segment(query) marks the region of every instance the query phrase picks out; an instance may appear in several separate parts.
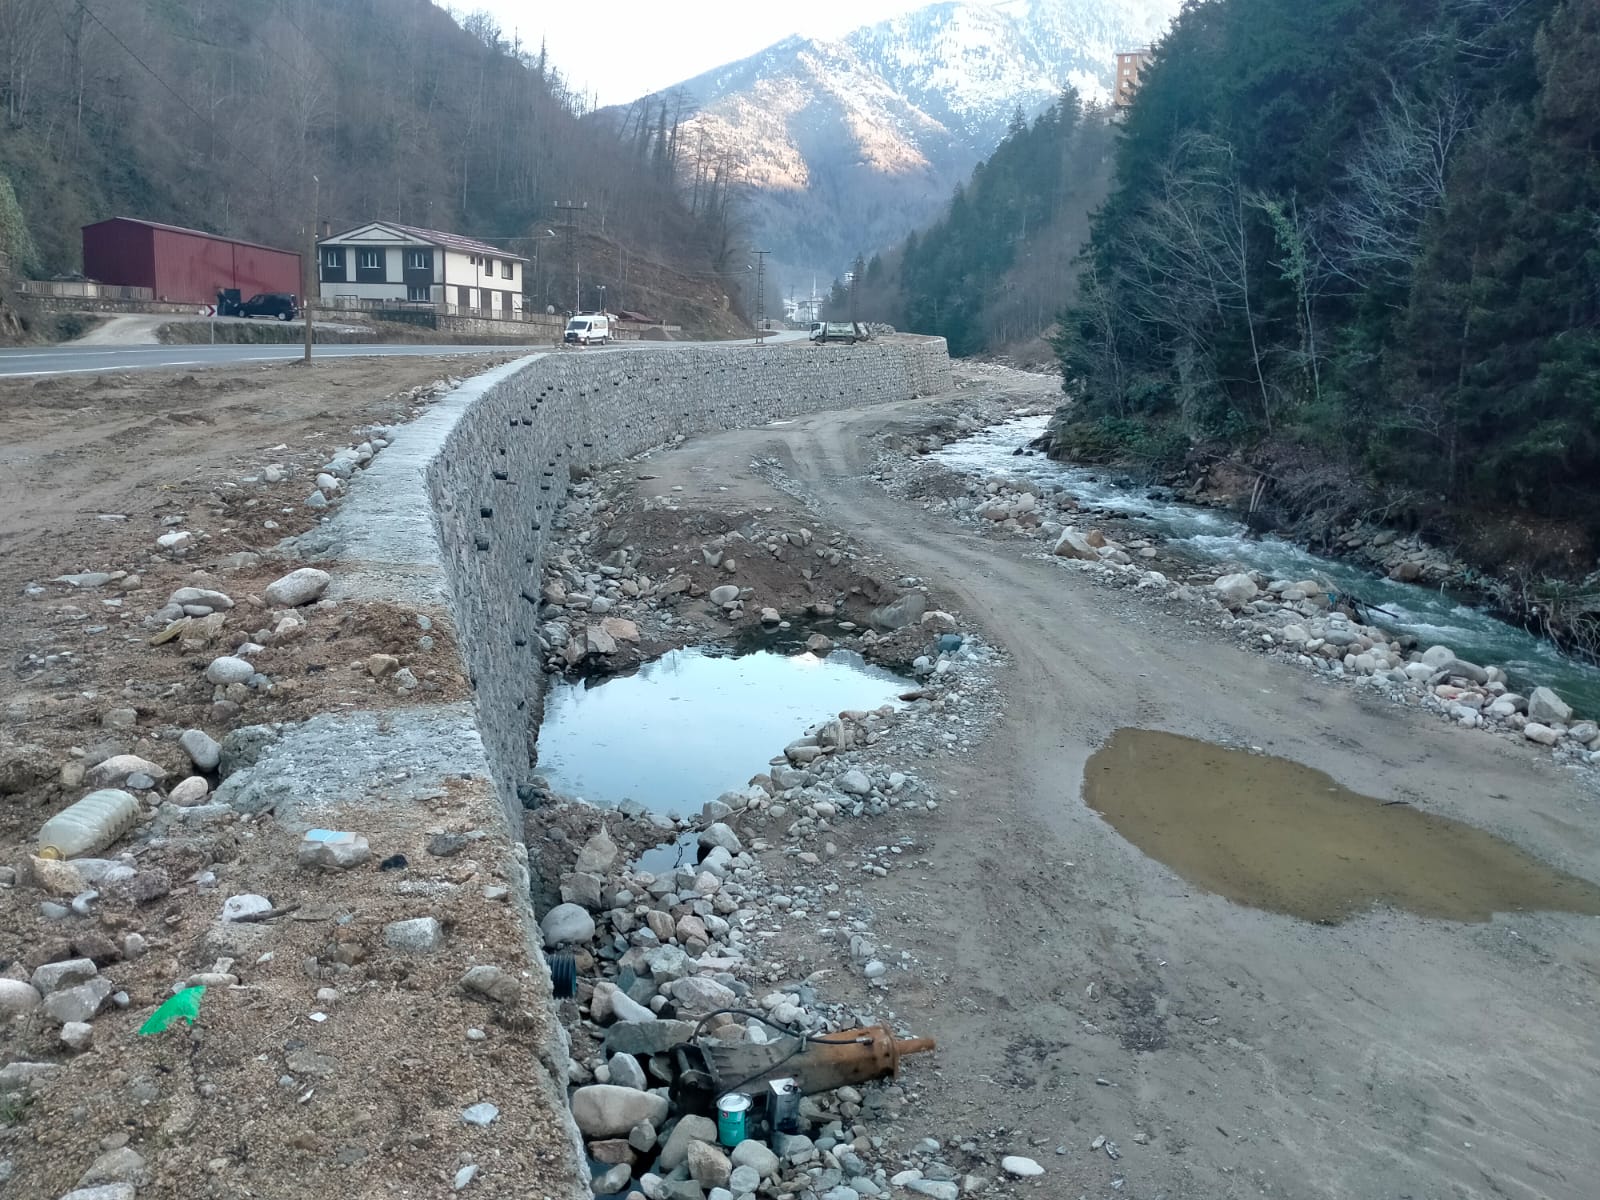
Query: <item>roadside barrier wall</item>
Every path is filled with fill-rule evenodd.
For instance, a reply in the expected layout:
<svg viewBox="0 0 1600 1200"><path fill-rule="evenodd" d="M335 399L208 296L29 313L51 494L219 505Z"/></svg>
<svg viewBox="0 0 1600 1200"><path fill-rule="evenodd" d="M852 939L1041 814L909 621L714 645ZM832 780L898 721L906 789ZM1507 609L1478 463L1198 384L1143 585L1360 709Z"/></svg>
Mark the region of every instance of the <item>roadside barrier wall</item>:
<svg viewBox="0 0 1600 1200"><path fill-rule="evenodd" d="M898 338L858 346L674 347L624 353L552 354L531 361L491 385L466 407L425 471L453 620L474 688L480 730L511 825L519 821L518 787L528 778L537 691L542 672L538 614L543 558L552 524L572 475L621 460L682 435L744 427L822 410L896 401L946 391L952 383L943 339Z"/></svg>

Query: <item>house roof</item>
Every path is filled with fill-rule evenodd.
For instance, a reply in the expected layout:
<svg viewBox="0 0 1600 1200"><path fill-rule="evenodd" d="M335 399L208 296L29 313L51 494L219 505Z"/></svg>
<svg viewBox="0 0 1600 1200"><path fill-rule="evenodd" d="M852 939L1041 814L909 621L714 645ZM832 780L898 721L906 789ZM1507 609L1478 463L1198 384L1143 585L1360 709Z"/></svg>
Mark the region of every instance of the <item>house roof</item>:
<svg viewBox="0 0 1600 1200"><path fill-rule="evenodd" d="M130 224L152 229L224 242L237 245L272 251L276 253L298 255L298 251L284 249L228 236L208 231L179 226L137 218L119 216L84 225L84 229L110 224Z"/></svg>
<svg viewBox="0 0 1600 1200"><path fill-rule="evenodd" d="M331 237L318 240L336 242L360 230L376 227L391 231L412 239L465 253L512 259L525 262L529 260L505 248L453 233L408 225L390 221L366 222Z"/></svg>

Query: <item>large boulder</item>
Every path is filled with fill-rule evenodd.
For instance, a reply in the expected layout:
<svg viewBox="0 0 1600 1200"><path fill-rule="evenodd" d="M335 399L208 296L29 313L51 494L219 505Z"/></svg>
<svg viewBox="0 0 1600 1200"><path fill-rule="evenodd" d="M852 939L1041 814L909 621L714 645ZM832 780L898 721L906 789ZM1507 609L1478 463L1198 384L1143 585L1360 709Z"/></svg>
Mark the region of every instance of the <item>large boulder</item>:
<svg viewBox="0 0 1600 1200"><path fill-rule="evenodd" d="M728 1183L732 1168L729 1158L713 1142L695 1141L690 1143L688 1150L687 1163L691 1177L702 1186L708 1188L722 1188Z"/></svg>
<svg viewBox="0 0 1600 1200"><path fill-rule="evenodd" d="M663 1148L659 1159L658 1168L665 1172L672 1172L687 1161L691 1144L713 1144L717 1141L718 1133L716 1122L704 1116L686 1115L674 1127Z"/></svg>
<svg viewBox="0 0 1600 1200"><path fill-rule="evenodd" d="M545 946L551 948L565 944L579 944L588 942L595 936L596 926L593 916L583 907L575 903L562 903L549 910L541 922L541 928Z"/></svg>
<svg viewBox="0 0 1600 1200"><path fill-rule="evenodd" d="M1085 535L1073 530L1064 530L1052 549L1052 554L1059 557L1089 561L1098 561L1100 557L1098 550Z"/></svg>
<svg viewBox="0 0 1600 1200"><path fill-rule="evenodd" d="M770 1178L776 1176L781 1166L781 1158L763 1142L753 1139L748 1139L739 1143L732 1151L731 1160L735 1167L746 1166L755 1169L762 1178Z"/></svg>
<svg viewBox="0 0 1600 1200"><path fill-rule="evenodd" d="M331 583L331 577L327 572L307 567L298 569L276 580L265 589L262 597L268 605L275 607L296 607L310 603L320 598Z"/></svg>
<svg viewBox="0 0 1600 1200"><path fill-rule="evenodd" d="M1546 687L1537 687L1528 697L1528 715L1530 720L1546 724L1563 724L1569 721L1574 711L1553 691Z"/></svg>
<svg viewBox="0 0 1600 1200"><path fill-rule="evenodd" d="M643 1122L658 1126L665 1121L669 1108L667 1097L623 1086L595 1084L577 1088L571 1096L571 1108L574 1119L586 1139L625 1137L633 1127Z"/></svg>
<svg viewBox="0 0 1600 1200"><path fill-rule="evenodd" d="M918 624L926 610L926 596L921 592L910 592L892 603L872 610L870 618L872 624L883 630L892 632L910 625Z"/></svg>
<svg viewBox="0 0 1600 1200"><path fill-rule="evenodd" d="M1242 572L1223 576L1217 579L1213 587L1221 599L1231 608L1237 609L1254 599L1259 593L1259 589L1251 576Z"/></svg>

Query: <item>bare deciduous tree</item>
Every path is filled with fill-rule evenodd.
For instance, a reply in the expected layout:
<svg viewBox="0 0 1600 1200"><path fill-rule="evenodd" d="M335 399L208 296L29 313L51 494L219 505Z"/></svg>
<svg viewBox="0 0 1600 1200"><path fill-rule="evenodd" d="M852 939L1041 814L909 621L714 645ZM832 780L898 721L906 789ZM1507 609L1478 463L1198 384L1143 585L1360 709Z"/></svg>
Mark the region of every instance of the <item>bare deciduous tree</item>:
<svg viewBox="0 0 1600 1200"><path fill-rule="evenodd" d="M1404 287L1420 254L1426 220L1444 207L1447 195L1448 169L1453 150L1471 126L1472 115L1460 90L1452 85L1433 97L1420 99L1395 82L1389 99L1364 131L1344 171L1340 198L1327 209L1324 219L1328 229L1326 252L1333 268L1360 287L1378 283Z"/></svg>

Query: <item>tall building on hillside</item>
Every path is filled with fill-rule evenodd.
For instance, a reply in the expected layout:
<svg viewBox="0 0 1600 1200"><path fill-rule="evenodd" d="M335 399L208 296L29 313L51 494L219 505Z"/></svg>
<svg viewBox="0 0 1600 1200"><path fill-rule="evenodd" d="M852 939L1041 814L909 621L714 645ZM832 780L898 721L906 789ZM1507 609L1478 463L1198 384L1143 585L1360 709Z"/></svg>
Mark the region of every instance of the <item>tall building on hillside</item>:
<svg viewBox="0 0 1600 1200"><path fill-rule="evenodd" d="M1116 83L1113 98L1116 107L1122 109L1130 108L1138 91L1141 72L1152 61L1154 48L1148 46L1137 49L1117 52Z"/></svg>

